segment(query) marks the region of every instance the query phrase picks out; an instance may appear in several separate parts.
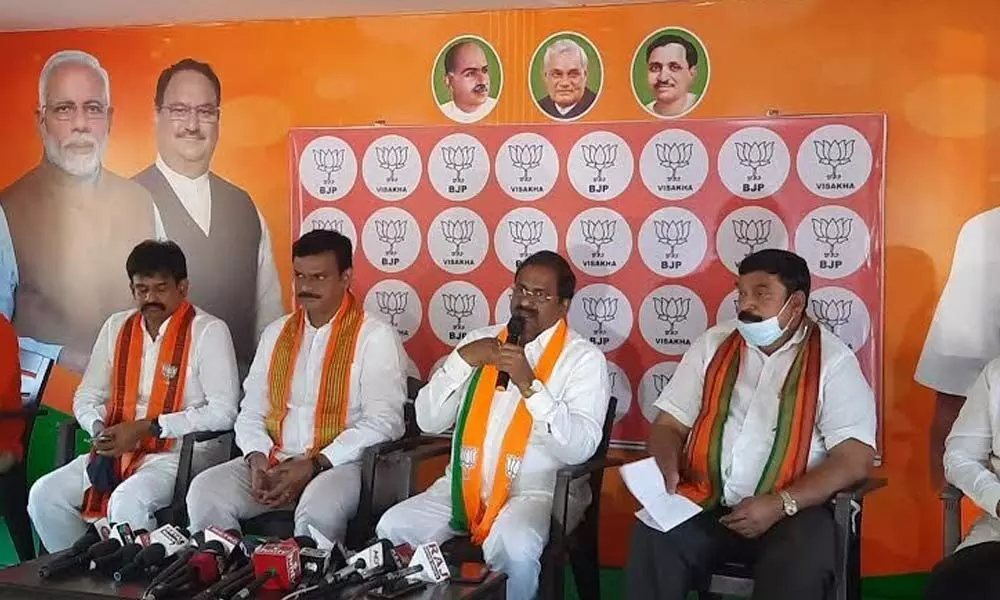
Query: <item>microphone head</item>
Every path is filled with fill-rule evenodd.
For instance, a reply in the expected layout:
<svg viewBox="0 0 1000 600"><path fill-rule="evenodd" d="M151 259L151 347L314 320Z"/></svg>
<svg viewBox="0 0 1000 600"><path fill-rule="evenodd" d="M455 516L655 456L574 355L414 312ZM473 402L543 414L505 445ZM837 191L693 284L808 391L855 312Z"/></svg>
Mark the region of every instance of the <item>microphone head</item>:
<svg viewBox="0 0 1000 600"><path fill-rule="evenodd" d="M88 551L89 556L93 559L109 555L121 548L121 543L117 540L109 539L98 543L91 546Z"/></svg>
<svg viewBox="0 0 1000 600"><path fill-rule="evenodd" d="M140 544L131 544L124 547L121 551L121 562L118 564L126 564L132 562L143 548Z"/></svg>
<svg viewBox="0 0 1000 600"><path fill-rule="evenodd" d="M155 543L141 550L137 556L137 558L147 565L159 564L166 556L166 547L160 543Z"/></svg>
<svg viewBox="0 0 1000 600"><path fill-rule="evenodd" d="M313 549L317 548L317 544L315 540L309 536L295 536L294 540L300 548L309 548Z"/></svg>
<svg viewBox="0 0 1000 600"><path fill-rule="evenodd" d="M94 529L89 531L83 536L76 541L71 548L73 554L86 551L92 546L102 541L101 540L99 533Z"/></svg>
<svg viewBox="0 0 1000 600"><path fill-rule="evenodd" d="M200 552L214 554L220 556L227 556L227 549L222 543L216 540L211 541L207 542L200 547Z"/></svg>
<svg viewBox="0 0 1000 600"><path fill-rule="evenodd" d="M514 314L511 317L507 325L508 338L519 338L523 333L525 324L525 320L522 315Z"/></svg>
<svg viewBox="0 0 1000 600"><path fill-rule="evenodd" d="M196 553L188 562L189 566L194 567L197 578L197 582L202 585L210 585L219 579L220 574L218 562L210 553Z"/></svg>

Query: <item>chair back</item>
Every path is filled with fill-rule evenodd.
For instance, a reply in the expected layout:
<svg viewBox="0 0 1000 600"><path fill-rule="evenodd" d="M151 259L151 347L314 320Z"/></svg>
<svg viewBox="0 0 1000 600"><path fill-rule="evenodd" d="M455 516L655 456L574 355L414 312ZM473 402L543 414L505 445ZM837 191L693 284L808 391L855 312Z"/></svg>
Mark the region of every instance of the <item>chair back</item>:
<svg viewBox="0 0 1000 600"><path fill-rule="evenodd" d="M609 398L607 410L603 425L602 438L592 458L593 459L602 459L606 457L609 449L614 422L617 399L614 395ZM599 514L599 508L603 479L604 469L601 469L590 475L589 482L592 494L592 500L585 513L585 519L590 518Z"/></svg>
<svg viewBox="0 0 1000 600"><path fill-rule="evenodd" d="M21 376L21 390L22 408L36 410L40 404L45 387L54 363L52 359L22 347L19 353Z"/></svg>
<svg viewBox="0 0 1000 600"><path fill-rule="evenodd" d="M415 401L420 390L425 386L427 382L411 376L407 378L407 400L404 405L404 419L405 427L404 438L410 438L415 437L420 435L420 431L416 421L415 410Z"/></svg>

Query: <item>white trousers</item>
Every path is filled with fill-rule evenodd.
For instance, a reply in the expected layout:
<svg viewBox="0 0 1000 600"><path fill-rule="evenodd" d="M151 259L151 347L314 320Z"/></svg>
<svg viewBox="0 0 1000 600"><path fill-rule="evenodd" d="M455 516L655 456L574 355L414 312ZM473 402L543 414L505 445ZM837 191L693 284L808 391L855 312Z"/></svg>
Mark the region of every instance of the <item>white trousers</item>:
<svg viewBox="0 0 1000 600"><path fill-rule="evenodd" d="M243 458L237 458L207 470L193 480L186 499L192 532L214 525L227 529L240 529L239 521L255 517L275 509L259 504L251 495L251 479L249 467ZM331 468L318 476L307 485L295 507L295 535L309 535L310 524L329 539L343 541L346 533L348 522L357 512L361 486L361 469L357 462ZM293 506L283 507L291 511Z"/></svg>
<svg viewBox="0 0 1000 600"><path fill-rule="evenodd" d="M482 547L485 560L491 569L503 572L508 576L507 589L507 600L532 600L536 594L541 567L540 559L548 539L552 501L552 496L540 493L510 497L506 505L499 513ZM389 509L378 523L376 531L379 538L386 538L395 544L405 543L413 546L429 542L442 543L458 534L448 525L452 515L450 479L442 477L426 491L410 498Z"/></svg>
<svg viewBox="0 0 1000 600"><path fill-rule="evenodd" d="M56 552L68 548L85 533L87 526L80 513L84 494L91 485L86 471L90 455L81 455L66 465L40 478L29 491L28 512L42 543L49 552ZM163 453L146 457L136 473L119 484L110 496L107 519L113 523L128 523L132 529L144 529L151 531L156 528L155 511L170 505L179 461L178 453Z"/></svg>

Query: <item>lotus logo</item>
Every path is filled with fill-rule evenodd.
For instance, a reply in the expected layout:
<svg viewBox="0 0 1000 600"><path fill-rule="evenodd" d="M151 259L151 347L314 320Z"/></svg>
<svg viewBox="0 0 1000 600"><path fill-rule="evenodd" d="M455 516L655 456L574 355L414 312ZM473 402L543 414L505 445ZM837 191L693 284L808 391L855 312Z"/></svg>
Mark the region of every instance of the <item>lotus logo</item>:
<svg viewBox="0 0 1000 600"><path fill-rule="evenodd" d="M395 255L398 253L395 249L396 245L405 240L407 225L407 221L403 219L393 220L376 219L374 223L378 239L389 246L385 254L389 256Z"/></svg>
<svg viewBox="0 0 1000 600"><path fill-rule="evenodd" d="M456 320L453 330L464 330L466 326L462 323L462 319L472 316L474 312L477 297L473 294L443 294L442 296L445 312L450 316Z"/></svg>
<svg viewBox="0 0 1000 600"><path fill-rule="evenodd" d="M669 259L677 257L677 247L682 245L688 242L691 230L691 221L688 219L681 219L677 220L654 220L654 228L658 243L668 246L669 249L665 256Z"/></svg>
<svg viewBox="0 0 1000 600"><path fill-rule="evenodd" d="M850 163L853 157L854 152L855 140L848 140L816 140L813 142L815 151L819 164L830 167L832 171L825 177L829 180L838 180L842 178L842 174L837 172L838 167L846 165Z"/></svg>
<svg viewBox="0 0 1000 600"><path fill-rule="evenodd" d="M603 182L607 180L602 173L607 169L614 166L617 158L618 150L618 143L607 143L590 145L586 144L581 145L581 149L585 165L590 168L595 170L597 173L593 179L594 182Z"/></svg>
<svg viewBox="0 0 1000 600"><path fill-rule="evenodd" d="M748 254L751 254L768 243L772 230L772 222L768 219L733 219L732 224L735 237L737 242L750 248Z"/></svg>
<svg viewBox="0 0 1000 600"><path fill-rule="evenodd" d="M529 256L529 248L541 241L543 233L543 221L524 221L510 220L508 223L509 229L513 242L522 246L523 250L521 256L523 258Z"/></svg>
<svg viewBox="0 0 1000 600"><path fill-rule="evenodd" d="M601 250L603 246L613 242L617 223L616 219L610 219L606 220L581 220L581 227L584 239L588 243L596 247L591 257L598 258L605 256Z"/></svg>
<svg viewBox="0 0 1000 600"><path fill-rule="evenodd" d="M613 391L615 389L617 378L618 372L614 371L610 371L608 374L609 382L609 389Z"/></svg>
<svg viewBox="0 0 1000 600"><path fill-rule="evenodd" d="M471 168L474 164L475 150L475 146L453 146L455 147L442 146L441 149L443 161L446 167L451 170L455 171L455 176L452 181L454 183L464 183L463 172Z"/></svg>
<svg viewBox="0 0 1000 600"><path fill-rule="evenodd" d="M665 179L672 182L681 180L676 171L689 165L692 157L693 143L689 142L683 143L679 142L677 143L655 143L656 156L660 166L670 170L670 175Z"/></svg>
<svg viewBox="0 0 1000 600"><path fill-rule="evenodd" d="M618 298L602 298L584 297L581 299L587 320L595 322L598 328L593 331L594 335L603 336L605 332L604 324L613 321L616 317L618 309Z"/></svg>
<svg viewBox="0 0 1000 600"><path fill-rule="evenodd" d="M463 472L463 478L467 475L464 471L471 469L475 465L478 452L477 448L468 446L462 446L460 452L460 461Z"/></svg>
<svg viewBox="0 0 1000 600"><path fill-rule="evenodd" d="M334 185L333 175L342 169L346 150L342 148L338 149L313 149L312 153L316 167L320 172L326 173L326 178L323 182L327 185Z"/></svg>
<svg viewBox="0 0 1000 600"><path fill-rule="evenodd" d="M342 234L343 228L343 219L311 219L310 222L313 230L321 229L322 230L335 231Z"/></svg>
<svg viewBox="0 0 1000 600"><path fill-rule="evenodd" d="M523 174L518 180L522 182L529 182L533 180L528 171L538 167L541 163L543 151L543 146L540 144L532 144L518 145L512 144L508 146L508 150L512 164L516 168L522 170Z"/></svg>
<svg viewBox="0 0 1000 600"><path fill-rule="evenodd" d="M672 380L672 375L658 374L653 374L653 385L657 396L661 395L666 386Z"/></svg>
<svg viewBox="0 0 1000 600"><path fill-rule="evenodd" d="M735 142L736 153L738 162L743 166L751 169L751 174L747 176L747 181L756 181L762 179L758 172L759 169L770 164L773 158L775 141L756 141L754 142Z"/></svg>
<svg viewBox="0 0 1000 600"><path fill-rule="evenodd" d="M825 258L838 257L839 254L836 250L836 246L849 241L852 228L853 219L848 217L840 217L838 218L812 218L811 221L814 235L818 241L826 245L828 249L824 254Z"/></svg>
<svg viewBox="0 0 1000 600"><path fill-rule="evenodd" d="M691 299L682 297L665 297L654 296L653 298L655 311L658 319L669 324L669 328L665 333L668 335L676 335L678 332L676 326L680 323L686 321L690 311Z"/></svg>
<svg viewBox="0 0 1000 600"><path fill-rule="evenodd" d="M442 220L441 225L443 236L448 243L454 244L455 248L451 253L452 256L459 257L464 256L460 246L471 241L474 233L474 220Z"/></svg>
<svg viewBox="0 0 1000 600"><path fill-rule="evenodd" d="M521 466L522 458L512 454L507 454L505 458L505 472L509 479L514 479L519 472Z"/></svg>
<svg viewBox="0 0 1000 600"><path fill-rule="evenodd" d="M390 172L385 181L388 183L399 181L395 174L399 170L405 167L408 157L409 146L397 146L375 147L376 159L379 167Z"/></svg>
<svg viewBox="0 0 1000 600"><path fill-rule="evenodd" d="M398 326L396 317L404 313L408 304L409 292L398 291L396 292L376 292L376 298L379 311L388 316L393 327Z"/></svg>
<svg viewBox="0 0 1000 600"><path fill-rule="evenodd" d="M848 324L850 320L853 306L853 300L847 300L843 299L835 300L815 300L814 298L811 302L814 313L818 322L828 327L833 333L837 334L837 327Z"/></svg>

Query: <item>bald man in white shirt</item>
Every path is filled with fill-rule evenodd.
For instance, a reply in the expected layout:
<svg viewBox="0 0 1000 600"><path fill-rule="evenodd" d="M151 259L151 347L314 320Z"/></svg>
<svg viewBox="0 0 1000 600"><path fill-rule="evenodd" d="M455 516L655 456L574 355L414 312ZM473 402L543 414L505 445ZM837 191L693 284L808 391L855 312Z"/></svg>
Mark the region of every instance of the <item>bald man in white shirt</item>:
<svg viewBox="0 0 1000 600"><path fill-rule="evenodd" d="M529 600L536 596L541 558L548 536L556 475L560 468L584 462L594 454L601 440L609 396L607 365L602 351L566 326L566 316L577 282L565 258L545 250L527 258L516 271L511 313L525 319L520 344L506 342L506 328L500 324L470 332L418 395L414 406L420 429L437 435L454 425L452 461L443 475L428 490L389 509L377 525L378 537L413 546L430 541L440 543L468 532L491 568L508 574L507 600ZM591 499L587 481L577 480L571 488L567 530L573 530ZM498 370L509 373L509 386L501 391L496 388Z"/></svg>
<svg viewBox="0 0 1000 600"><path fill-rule="evenodd" d="M87 521L105 516L114 523L127 523L134 529L153 530L157 524L154 512L170 504L179 463L180 437L198 431L226 431L233 427L239 401L239 382L231 338L225 323L186 301L188 287L185 256L175 243L151 241L140 243L129 256L126 267L137 309L116 313L104 322L72 405L77 422L94 439L94 451L40 478L30 490L28 511L44 547L52 553L69 547L86 531ZM100 475L120 481L117 486L96 480ZM211 446L195 448L206 459Z"/></svg>
<svg viewBox="0 0 1000 600"><path fill-rule="evenodd" d="M265 331L244 386L246 394L236 424L236 441L244 456L207 470L193 481L188 496L188 510L193 531L212 525L238 529L241 521L274 510L295 508L295 535L309 535L310 525L330 539L343 541L349 520L356 513L361 489L360 458L367 447L401 437L404 430L405 375L401 342L392 326L366 313L349 290L352 272L351 240L335 231L316 230L304 235L292 246L296 296L303 308L270 324Z"/></svg>
<svg viewBox="0 0 1000 600"><path fill-rule="evenodd" d="M192 302L225 320L231 330L241 376L246 375L259 337L265 327L283 314L281 282L277 273L268 227L248 193L209 170L219 137L221 116L221 83L209 64L186 58L164 70L158 80L154 100L158 155L152 165L134 177L152 196L157 212L157 235L176 241L188 255L199 257L191 266Z"/></svg>

